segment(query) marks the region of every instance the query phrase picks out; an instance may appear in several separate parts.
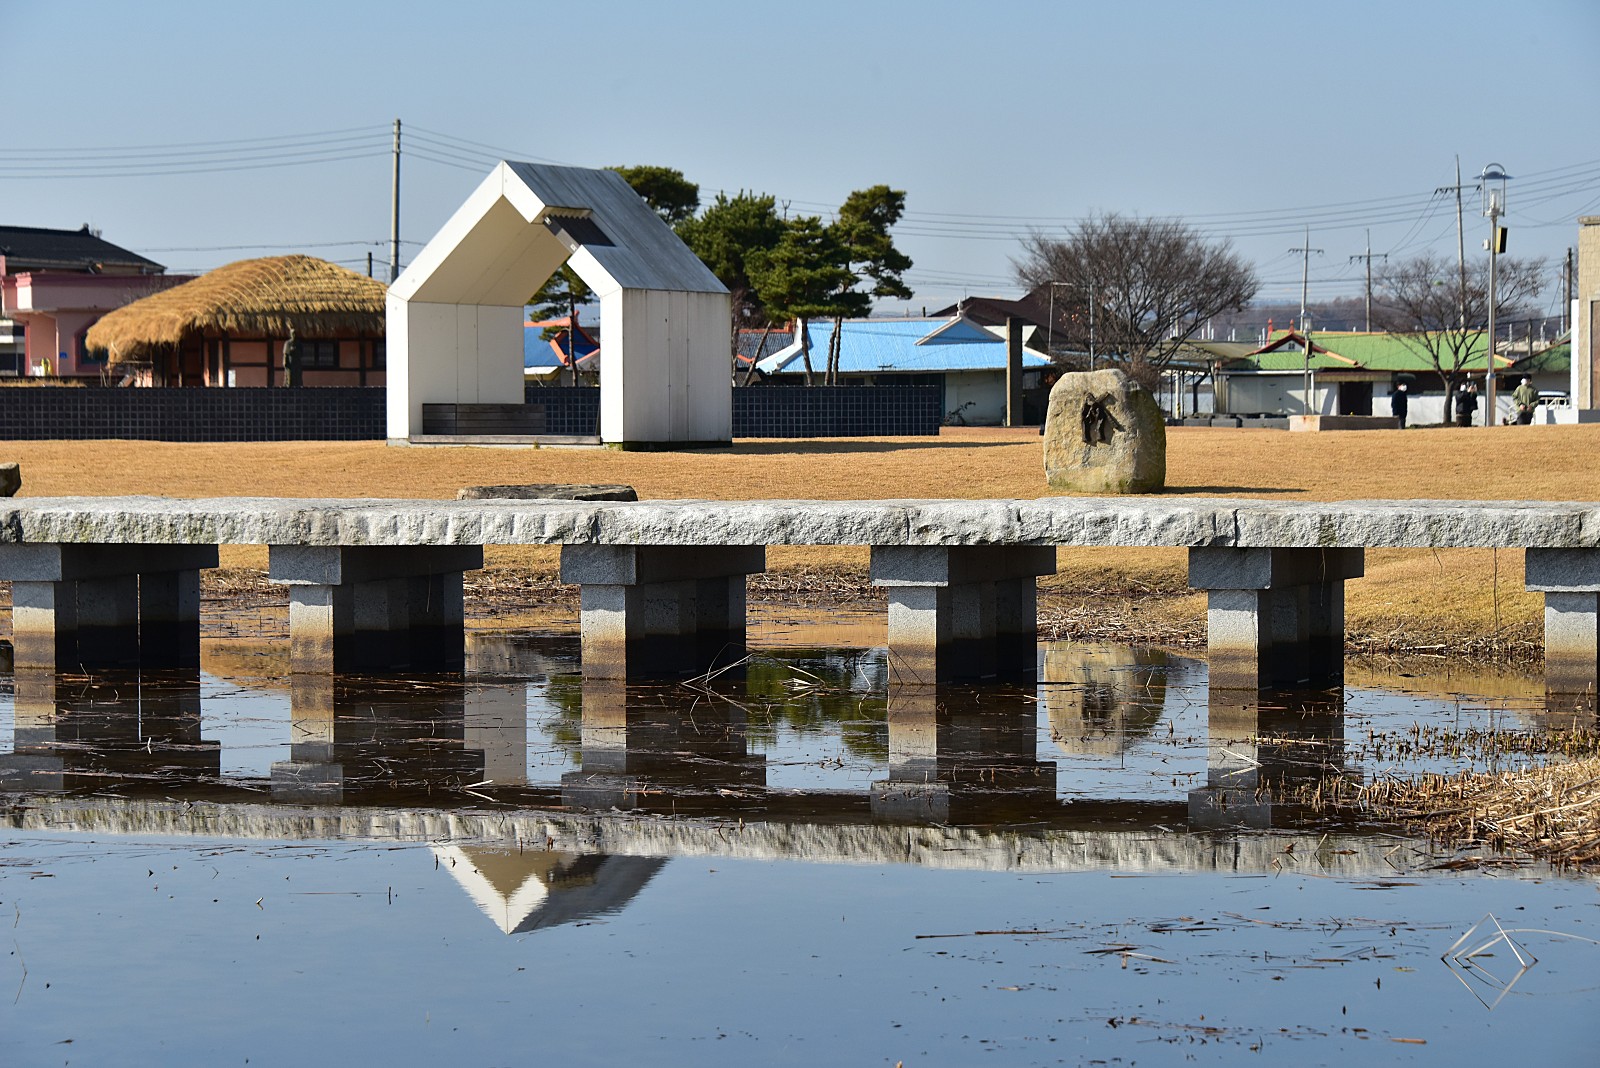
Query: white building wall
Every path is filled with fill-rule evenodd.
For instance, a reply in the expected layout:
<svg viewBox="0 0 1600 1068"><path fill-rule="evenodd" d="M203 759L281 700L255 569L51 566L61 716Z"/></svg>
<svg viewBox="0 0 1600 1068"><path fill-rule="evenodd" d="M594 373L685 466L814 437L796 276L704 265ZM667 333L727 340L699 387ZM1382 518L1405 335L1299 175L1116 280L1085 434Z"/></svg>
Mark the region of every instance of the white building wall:
<svg viewBox="0 0 1600 1068"><path fill-rule="evenodd" d="M701 293L646 290L623 290L601 295L602 370L601 375L601 437L608 445L638 442L731 442L732 375L731 368L731 299L726 293Z"/></svg>
<svg viewBox="0 0 1600 1068"><path fill-rule="evenodd" d="M422 405L426 403L523 403L522 346L523 308L405 301L392 294L388 297L387 437L398 441L422 432Z"/></svg>
<svg viewBox="0 0 1600 1068"><path fill-rule="evenodd" d="M973 406L962 411L961 416L969 425L984 426L998 426L1004 423L1006 395L1004 373L992 371L949 371L944 374L945 393L944 406L948 414L970 402ZM893 379L886 376L880 382L892 384Z"/></svg>
<svg viewBox="0 0 1600 1068"><path fill-rule="evenodd" d="M1307 414L1302 375L1263 374L1228 374L1225 397L1228 414ZM1311 414L1335 414L1337 410L1337 385L1317 382L1312 388ZM1375 397L1375 409L1380 401Z"/></svg>

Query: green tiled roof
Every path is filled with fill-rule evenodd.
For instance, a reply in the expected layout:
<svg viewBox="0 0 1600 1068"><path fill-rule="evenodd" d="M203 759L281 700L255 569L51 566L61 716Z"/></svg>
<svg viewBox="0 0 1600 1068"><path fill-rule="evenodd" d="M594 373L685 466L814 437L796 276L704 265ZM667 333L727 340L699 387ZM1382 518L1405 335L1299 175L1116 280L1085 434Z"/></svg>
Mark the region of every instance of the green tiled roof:
<svg viewBox="0 0 1600 1068"><path fill-rule="evenodd" d="M1310 338L1314 346L1327 349L1329 354L1315 353L1311 361L1313 369L1361 369L1383 372L1423 372L1433 370L1432 359L1413 335L1374 333L1318 333L1313 331ZM1257 353L1228 363L1228 370L1248 370L1252 368L1263 371L1300 370L1305 364L1300 349L1287 347L1283 350ZM1481 331L1471 338L1465 365L1469 369L1482 366L1484 354L1484 335ZM1512 361L1502 356L1496 360L1501 367L1509 367ZM1285 334L1277 331L1272 340L1281 340Z"/></svg>
<svg viewBox="0 0 1600 1068"><path fill-rule="evenodd" d="M1515 368L1518 372L1535 373L1552 373L1559 374L1570 373L1571 365L1571 342L1563 342L1526 357L1516 363Z"/></svg>

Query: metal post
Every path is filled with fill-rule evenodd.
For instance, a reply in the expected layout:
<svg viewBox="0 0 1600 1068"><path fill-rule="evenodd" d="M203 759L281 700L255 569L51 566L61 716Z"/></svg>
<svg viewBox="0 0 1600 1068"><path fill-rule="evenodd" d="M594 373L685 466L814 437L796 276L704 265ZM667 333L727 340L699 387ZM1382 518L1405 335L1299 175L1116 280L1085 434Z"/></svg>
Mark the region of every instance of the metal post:
<svg viewBox="0 0 1600 1068"><path fill-rule="evenodd" d="M1490 258L1490 269L1488 293L1487 365L1485 391L1486 399L1485 426L1492 428L1495 422L1494 352L1495 346L1497 285L1497 227L1498 209L1491 200L1490 216L1491 226L1491 236L1489 244Z"/></svg>
<svg viewBox="0 0 1600 1068"><path fill-rule="evenodd" d="M1311 352L1310 347L1309 332L1306 325L1306 309L1308 292L1309 254L1314 251L1321 254L1324 250L1309 247L1309 227L1305 228L1306 241L1305 246L1288 250L1301 251L1303 255L1302 289L1299 326L1303 341L1304 356L1303 375L1303 402L1304 414L1311 415L1312 376L1310 365Z"/></svg>
<svg viewBox="0 0 1600 1068"><path fill-rule="evenodd" d="M400 173L401 139L401 119L394 120L393 135L390 257L389 270L389 280L391 284L397 279L399 272L399 257Z"/></svg>

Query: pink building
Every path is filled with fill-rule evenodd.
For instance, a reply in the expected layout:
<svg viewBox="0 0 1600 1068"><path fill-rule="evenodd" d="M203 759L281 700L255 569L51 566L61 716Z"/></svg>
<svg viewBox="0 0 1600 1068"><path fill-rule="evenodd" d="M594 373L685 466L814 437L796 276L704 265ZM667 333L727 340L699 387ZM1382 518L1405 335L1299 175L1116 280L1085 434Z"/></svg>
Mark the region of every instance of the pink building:
<svg viewBox="0 0 1600 1068"><path fill-rule="evenodd" d="M95 360L83 343L86 332L104 313L188 280L189 276L166 276L162 265L105 241L87 227L71 230L0 226L0 315L25 327L24 350L8 364L0 364L0 373L64 377L100 377L106 366L104 359Z"/></svg>

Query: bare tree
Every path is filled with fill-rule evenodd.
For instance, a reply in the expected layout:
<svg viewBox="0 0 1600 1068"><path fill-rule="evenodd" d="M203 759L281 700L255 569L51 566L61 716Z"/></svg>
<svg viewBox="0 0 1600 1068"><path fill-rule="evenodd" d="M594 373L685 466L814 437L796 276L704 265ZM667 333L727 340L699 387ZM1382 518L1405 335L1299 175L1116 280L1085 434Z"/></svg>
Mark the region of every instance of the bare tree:
<svg viewBox="0 0 1600 1068"><path fill-rule="evenodd" d="M1034 232L1024 240L1022 257L1013 261L1016 277L1030 288L1050 284L1066 285L1073 303L1093 301L1096 349L1126 364L1130 373L1148 378L1147 371L1160 371L1211 316L1240 309L1254 297L1259 285L1253 267L1234 253L1228 241L1210 242L1180 220L1127 217L1112 213L1084 219L1065 239ZM1081 346L1086 339L1072 337L1069 342Z"/></svg>
<svg viewBox="0 0 1600 1068"><path fill-rule="evenodd" d="M1374 304L1374 320L1429 360L1444 382L1446 393L1445 419L1448 423L1454 395L1468 374L1484 370L1487 351L1483 338L1489 311L1489 265L1486 259L1469 265L1464 282L1456 261L1427 253L1391 267L1382 274L1378 287L1381 299ZM1546 284L1544 260L1526 261L1503 257L1498 260L1495 299L1496 318L1504 322L1514 317L1525 303L1538 296Z"/></svg>

